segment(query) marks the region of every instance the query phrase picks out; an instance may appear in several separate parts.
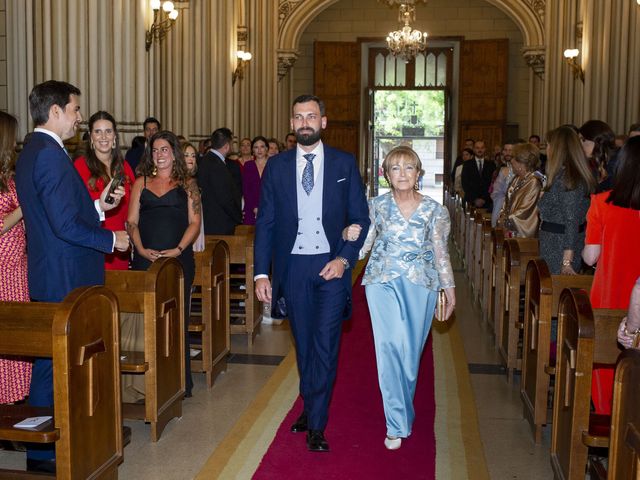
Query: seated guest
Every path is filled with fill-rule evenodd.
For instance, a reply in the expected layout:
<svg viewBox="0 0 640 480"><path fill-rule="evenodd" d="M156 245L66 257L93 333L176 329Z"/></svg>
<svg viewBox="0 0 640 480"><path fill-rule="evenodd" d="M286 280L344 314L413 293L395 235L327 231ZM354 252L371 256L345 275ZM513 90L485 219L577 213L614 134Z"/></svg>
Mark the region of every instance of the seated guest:
<svg viewBox="0 0 640 480"><path fill-rule="evenodd" d="M514 176L508 187L504 202L497 225L503 227L510 237L519 237L532 238L537 235L539 222L538 208L537 203L543 185L541 175L535 171L539 165L539 151L537 147L530 143L514 145L511 163Z"/></svg>
<svg viewBox="0 0 640 480"><path fill-rule="evenodd" d="M135 181L131 194L128 219L129 233L134 246L134 253L131 265L133 270L147 270L155 260L165 257L173 257L179 260L184 270L185 302L185 323L189 318L190 292L195 273L195 266L192 245L197 237L201 226L200 211L200 196L196 182L188 173L183 154L176 136L170 131L161 131L151 137L148 141L144 156L138 170L140 177ZM188 325L184 325L185 339L185 371L186 377L185 396L190 398L193 385L191 376L188 334Z"/></svg>
<svg viewBox="0 0 640 480"><path fill-rule="evenodd" d="M27 262L25 229L14 180L16 159L15 150L18 128L18 122L14 117L0 110L0 301L30 302L27 275ZM6 358L0 357L0 404L18 402L28 396L31 379L32 365L30 361L14 357Z"/></svg>
<svg viewBox="0 0 640 480"><path fill-rule="evenodd" d="M212 147L206 155L199 161L197 179L202 195L205 235L234 235L235 226L242 223L242 209L241 205L242 189L242 180L238 163L231 161L227 161L225 157L229 153L232 139L232 132L227 128L220 128L211 133Z"/></svg>
<svg viewBox="0 0 640 480"><path fill-rule="evenodd" d="M243 195L244 199L243 218L243 223L247 225L255 225L260 195L261 177L268 160L267 139L259 135L252 140L252 151L255 159L246 163L242 176L243 182Z"/></svg>
<svg viewBox="0 0 640 480"><path fill-rule="evenodd" d="M118 132L116 123L112 115L104 111L98 111L89 118L89 147L85 156L78 157L73 164L84 181L92 200L98 199L106 186L112 180L124 186L125 194L118 206L105 214L104 228L114 231L124 230L127 218L130 195L135 176L128 163L124 161L120 149ZM116 251L105 256L105 269L112 270L127 270L129 263L129 252L122 252Z"/></svg>
<svg viewBox="0 0 640 480"><path fill-rule="evenodd" d="M631 291L640 273L640 256L637 252L637 241L640 236L640 137L634 137L629 139L620 151L617 175L613 179L613 190L593 195L587 215L587 225L585 245L582 256L587 265L597 265L590 294L591 308L628 309ZM593 373L592 398L596 413L601 414L609 414L611 410L613 375L613 368L595 368Z"/></svg>
<svg viewBox="0 0 640 480"><path fill-rule="evenodd" d="M584 244L587 211L589 207L589 195L596 189L596 182L575 130L568 126L561 126L547 133L548 145L547 182L538 204L541 221L539 235L540 255L545 261L552 275L575 274L581 270L581 254Z"/></svg>

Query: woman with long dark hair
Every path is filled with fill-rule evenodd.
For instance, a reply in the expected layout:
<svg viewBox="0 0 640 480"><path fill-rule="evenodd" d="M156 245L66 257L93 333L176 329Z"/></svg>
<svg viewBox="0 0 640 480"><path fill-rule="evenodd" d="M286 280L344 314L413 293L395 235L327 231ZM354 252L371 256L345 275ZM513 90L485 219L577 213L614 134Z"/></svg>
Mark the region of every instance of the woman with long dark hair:
<svg viewBox="0 0 640 480"><path fill-rule="evenodd" d="M257 136L252 141L252 151L254 160L246 161L242 176L242 185L244 201L243 214L243 223L249 225L254 225L256 221L260 195L260 187L262 174L269 158L268 154L269 144L268 140L262 136Z"/></svg>
<svg viewBox="0 0 640 480"><path fill-rule="evenodd" d="M584 151L590 163L598 184L597 191L601 192L611 188L614 175L615 175L617 162L615 146L615 134L608 124L599 120L589 120L582 125L579 129L579 136Z"/></svg>
<svg viewBox="0 0 640 480"><path fill-rule="evenodd" d="M88 128L89 138L86 156L79 156L73 164L87 186L90 197L94 200L98 199L106 186L113 179L124 187L125 193L117 207L105 213L104 227L113 231L120 231L125 230L125 224L127 219L131 188L135 179L133 171L121 153L117 125L113 116L105 111L98 111L89 117ZM110 270L127 270L129 263L129 252L120 252L116 250L114 252L105 256L105 269Z"/></svg>
<svg viewBox="0 0 640 480"><path fill-rule="evenodd" d="M640 256L637 252L637 242L640 237L640 137L634 137L629 139L620 151L618 163L618 170L613 180L613 188L609 191L593 195L587 217L587 225L585 245L582 256L585 262L590 265L597 264L590 296L592 308L628 309L630 295L636 280L640 275ZM596 412L604 414L610 413L612 396L613 369L599 369L594 369L592 397Z"/></svg>

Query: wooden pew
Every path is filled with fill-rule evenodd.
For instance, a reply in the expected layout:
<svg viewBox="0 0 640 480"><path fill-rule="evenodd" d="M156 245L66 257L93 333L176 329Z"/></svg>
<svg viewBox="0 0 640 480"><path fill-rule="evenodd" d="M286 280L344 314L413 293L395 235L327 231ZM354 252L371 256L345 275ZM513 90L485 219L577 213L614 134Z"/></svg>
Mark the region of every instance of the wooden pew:
<svg viewBox="0 0 640 480"><path fill-rule="evenodd" d="M616 369L614 388L610 441L608 472L607 478L611 480L625 480L637 479L640 472L640 411L638 407L638 400L640 396L640 350L634 349L628 349L621 354Z"/></svg>
<svg viewBox="0 0 640 480"><path fill-rule="evenodd" d="M491 272L490 293L488 319L494 333L495 347L497 350L499 344L498 327L500 317L499 312L504 311L504 264L503 260L504 232L503 228L493 228L491 235L492 250L491 257Z"/></svg>
<svg viewBox="0 0 640 480"><path fill-rule="evenodd" d="M455 245L459 255L462 257L464 249L464 235L463 224L465 213L464 205L461 197L456 195L455 209L456 213L455 218L454 235L454 239Z"/></svg>
<svg viewBox="0 0 640 480"><path fill-rule="evenodd" d="M105 285L115 293L118 299L121 312L142 313L144 321L144 351L121 351L121 373L144 374L145 395L144 404L123 403L123 414L124 418L143 420L151 424L151 438L153 442L158 441L167 423L173 418L182 416L182 402L185 390L185 353L184 334L185 322L184 275L179 261L173 258L163 258L154 262L147 271L106 271Z"/></svg>
<svg viewBox="0 0 640 480"><path fill-rule="evenodd" d="M550 365L551 328L553 319L557 318L559 298L564 288L579 288L589 293L594 276L584 275L551 275L545 261L539 258L529 260L526 271L525 286L524 325L522 363L522 378L520 387L524 416L531 426L536 445L540 443L542 435L542 428L547 422L547 404L550 377L554 372L547 367L556 368Z"/></svg>
<svg viewBox="0 0 640 480"><path fill-rule="evenodd" d="M490 229L491 214L487 213L485 209L477 209L475 215L474 228L473 249L472 254L473 258L472 279L473 298L479 302L481 301L482 283L482 266L483 244L484 236L483 234L486 230L486 224L487 220Z"/></svg>
<svg viewBox="0 0 640 480"><path fill-rule="evenodd" d="M499 317L497 336L500 340L499 347L499 352L507 368L508 382L512 384L514 371L520 368L518 353L518 343L522 326L520 318L520 298L521 288L524 284L526 266L529 260L538 256L539 240L528 238L511 238L505 240L503 250L504 278L503 290L504 294L503 309L498 311Z"/></svg>
<svg viewBox="0 0 640 480"><path fill-rule="evenodd" d="M107 288L97 286L80 288L73 291L60 303L0 303L0 353L7 355L51 357L53 362L54 409L7 405L0 406L0 438L11 441L41 443L56 443L56 479L116 479L118 466L123 460L123 446L119 372L119 320L117 299ZM29 416L53 415L53 422L39 431L13 428L14 424ZM47 478L26 472L0 470L0 478Z"/></svg>
<svg viewBox="0 0 640 480"><path fill-rule="evenodd" d="M473 279L473 275L472 271L473 267L473 257L472 255L473 249L474 229L476 208L468 205L466 207L464 227L465 231L465 243L464 254L465 274L471 283Z"/></svg>
<svg viewBox="0 0 640 480"><path fill-rule="evenodd" d="M191 312L191 317L189 323L189 331L191 335L200 335L201 341L198 346L202 351L196 356L191 359L191 371L196 372L204 372L206 376L207 386L211 388L215 379L220 372L226 371L227 363L227 356L230 350L229 313L229 249L225 241L213 241L206 246L205 251L194 253L196 268L191 299L192 303L200 301L200 312Z"/></svg>
<svg viewBox="0 0 640 480"><path fill-rule="evenodd" d="M255 296L254 281L254 238L255 226L237 226L235 235L226 235L206 236L206 245L218 240L225 241L229 249L230 275L230 293L229 297L233 304L237 305L243 301L245 306L236 311L230 312L230 317L240 320L241 323L230 322L230 334L246 334L248 345L252 345L254 337L257 333L262 318L260 304ZM244 285L244 289L239 289L240 285Z"/></svg>
<svg viewBox="0 0 640 480"><path fill-rule="evenodd" d="M484 220L482 230L482 246L481 271L482 278L481 283L480 302L483 322L491 327L492 332L494 327L491 314L493 308L492 287L492 283L493 279L492 275L493 271L492 259L493 255L493 231L490 218Z"/></svg>
<svg viewBox="0 0 640 480"><path fill-rule="evenodd" d="M593 363L614 365L620 352L616 338L618 325L626 314L626 310L592 309L586 292L578 289L565 289L561 295L559 303L555 390L553 410L551 449L551 463L556 479L584 479L589 447L608 447L609 416L590 414L590 404Z"/></svg>

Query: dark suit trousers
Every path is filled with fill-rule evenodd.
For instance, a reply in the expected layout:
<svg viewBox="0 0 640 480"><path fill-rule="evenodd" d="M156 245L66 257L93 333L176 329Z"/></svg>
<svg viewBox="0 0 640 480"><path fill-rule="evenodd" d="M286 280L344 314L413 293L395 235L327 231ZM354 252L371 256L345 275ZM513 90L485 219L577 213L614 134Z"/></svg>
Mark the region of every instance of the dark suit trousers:
<svg viewBox="0 0 640 480"><path fill-rule="evenodd" d="M307 413L309 429L324 430L328 419L328 408L335 380L344 308L347 300L347 292L341 279L326 281L318 275L330 259L329 253L319 255L291 255L288 267L288 274L283 284L288 316L295 341L298 367L300 375L300 392L304 401L304 409Z"/></svg>

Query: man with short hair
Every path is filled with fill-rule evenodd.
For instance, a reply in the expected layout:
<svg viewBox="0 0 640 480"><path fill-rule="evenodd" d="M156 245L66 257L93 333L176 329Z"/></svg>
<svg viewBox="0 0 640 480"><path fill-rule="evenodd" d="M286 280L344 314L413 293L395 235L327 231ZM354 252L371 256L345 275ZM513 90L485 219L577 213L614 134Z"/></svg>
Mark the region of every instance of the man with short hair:
<svg viewBox="0 0 640 480"><path fill-rule="evenodd" d="M297 144L296 136L294 132L291 132L287 134L285 141L285 146L287 150L290 150L295 148Z"/></svg>
<svg viewBox="0 0 640 480"><path fill-rule="evenodd" d="M547 156L541 151L539 156L540 160L540 166L538 170L542 173L544 173L546 169ZM532 134L529 138L528 142L533 144L540 149L541 140L539 135L535 134Z"/></svg>
<svg viewBox="0 0 640 480"><path fill-rule="evenodd" d="M323 101L312 95L301 95L293 101L291 127L296 133L298 147L273 157L267 163L262 178L260 205L256 225L254 265L256 295L260 301L278 305L284 300L296 347L297 362L300 375L300 390L304 403L303 412L291 428L291 432L307 432L307 448L314 452L326 452L330 448L323 434L328 420L328 409L335 379L343 318L350 317L351 268L355 265L370 224L368 208L360 175L353 155L331 148L321 142L321 131L326 128L327 120ZM360 233L345 239L343 235L348 226L353 224L361 225ZM273 271L273 288L268 277L269 271Z"/></svg>
<svg viewBox="0 0 640 480"><path fill-rule="evenodd" d="M105 202L111 183L103 191L99 199L93 202L82 179L76 170L62 142L73 137L81 120L79 101L80 90L71 84L51 80L35 86L29 96L30 112L36 128L21 153L16 168L16 186L25 221L28 255L28 280L30 297L33 301L61 302L74 288L104 284L104 254L116 250L125 251L129 248L129 237L125 231L114 232L101 228L100 221L106 211L118 206L125 190L120 186L113 194L113 205ZM47 407L53 405L53 372L51 359L37 358L34 362L30 390L29 405ZM50 445L30 446L27 452L27 469L33 471L55 472L54 448Z"/></svg>
<svg viewBox="0 0 640 480"><path fill-rule="evenodd" d="M628 133L628 137L632 137L640 135L640 122L639 122L631 125L631 126Z"/></svg>
<svg viewBox="0 0 640 480"><path fill-rule="evenodd" d="M152 136L160 130L161 126L160 121L153 117L147 117L143 123L145 143L141 145L133 145L126 153L125 158L134 172L135 173L137 167L144 154L146 142Z"/></svg>
<svg viewBox="0 0 640 480"><path fill-rule="evenodd" d="M204 230L206 235L234 235L235 226L242 223L242 212L241 207L242 185L240 169L237 162L225 160L230 151L233 134L229 128L219 128L211 134L211 148L198 163L197 181L201 191L202 210L204 218Z"/></svg>
<svg viewBox="0 0 640 480"><path fill-rule="evenodd" d="M486 146L484 140L479 140L474 143L474 159L468 161L463 163L461 178L462 186L465 193L465 202L479 208L486 208L489 213L492 209L492 202L489 193L489 189L493 176L496 167L494 162L485 157L486 151Z"/></svg>

